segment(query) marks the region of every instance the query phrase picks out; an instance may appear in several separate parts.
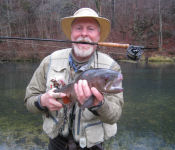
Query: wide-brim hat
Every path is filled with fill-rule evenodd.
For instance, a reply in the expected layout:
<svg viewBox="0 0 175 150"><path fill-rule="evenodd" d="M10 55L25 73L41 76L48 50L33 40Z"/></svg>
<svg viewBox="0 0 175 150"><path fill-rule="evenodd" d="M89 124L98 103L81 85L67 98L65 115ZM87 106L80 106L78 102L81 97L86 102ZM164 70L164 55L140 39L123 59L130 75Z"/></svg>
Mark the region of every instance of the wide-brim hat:
<svg viewBox="0 0 175 150"><path fill-rule="evenodd" d="M65 17L61 19L61 26L62 30L66 36L67 38L71 40L71 28L72 22L75 20L73 19L80 18L92 18L96 19L100 26L100 42L105 40L110 32L110 21L108 19L101 17L99 17L97 13L93 10L89 8L82 8L78 10L74 13L74 15L69 17Z"/></svg>

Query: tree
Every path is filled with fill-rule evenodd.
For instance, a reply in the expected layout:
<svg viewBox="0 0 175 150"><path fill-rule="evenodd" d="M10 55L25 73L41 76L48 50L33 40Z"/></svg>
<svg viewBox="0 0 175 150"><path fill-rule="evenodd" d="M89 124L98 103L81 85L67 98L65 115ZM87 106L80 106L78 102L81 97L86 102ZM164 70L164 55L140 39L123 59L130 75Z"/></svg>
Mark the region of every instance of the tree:
<svg viewBox="0 0 175 150"><path fill-rule="evenodd" d="M95 0L96 7L98 12L99 16L101 16L101 0Z"/></svg>
<svg viewBox="0 0 175 150"><path fill-rule="evenodd" d="M112 28L114 28L115 18L115 0L111 0L112 16L111 23Z"/></svg>
<svg viewBox="0 0 175 150"><path fill-rule="evenodd" d="M162 18L161 5L161 0L159 0L159 28L160 26L159 31L159 51L162 51L163 42L162 31Z"/></svg>

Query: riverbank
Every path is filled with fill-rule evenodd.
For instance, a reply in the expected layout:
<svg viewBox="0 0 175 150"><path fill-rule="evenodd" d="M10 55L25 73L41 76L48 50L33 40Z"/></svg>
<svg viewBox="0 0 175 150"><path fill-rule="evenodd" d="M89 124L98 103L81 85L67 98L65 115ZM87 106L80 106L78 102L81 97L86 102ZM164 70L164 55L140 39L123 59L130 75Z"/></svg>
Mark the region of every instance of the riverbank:
<svg viewBox="0 0 175 150"><path fill-rule="evenodd" d="M147 57L147 58L143 56L140 60L141 62L152 63L157 63L155 62L160 63L175 63L175 56L171 57L165 56L156 55L156 56Z"/></svg>
<svg viewBox="0 0 175 150"><path fill-rule="evenodd" d="M164 56L157 55L149 57L145 57L144 55L139 59L141 60L136 61L128 59L130 58L125 58L121 59L123 58L118 59L114 58L115 59L122 62L139 63L137 62L146 63L175 63L175 56L172 57ZM15 59L5 60L0 60L0 64L7 62L39 62L43 59L36 59L38 58L32 59L34 58L29 58L25 59L27 58L21 59L23 58L17 59L13 58Z"/></svg>
<svg viewBox="0 0 175 150"><path fill-rule="evenodd" d="M56 50L57 49L62 49L66 47L65 45L62 45L63 47L56 48L56 45L52 45L53 48L51 49L47 48L43 49L43 47L32 47L32 48L27 45L26 48L23 44L19 49L19 46L15 45L16 49L15 49L11 47L10 50L7 46L6 48L6 44L2 43L2 45L0 45L0 47L4 47L4 51L0 50L0 63L9 62L39 62L46 56L50 54ZM161 50L163 51L154 50L144 51L143 55L141 57L138 61L148 63L156 63L154 62L161 63L175 63L175 50L171 49L172 50ZM128 58L126 54L126 50L122 49L117 49L113 48L107 49L106 47L102 47L101 46L100 51L109 55L114 59L120 61L126 61L130 62L132 60Z"/></svg>
<svg viewBox="0 0 175 150"><path fill-rule="evenodd" d="M71 47L71 44L59 43L59 46L57 43L49 42L38 43L29 41L25 41L21 43L14 41L0 41L0 62L4 62L8 61L17 62L27 61L32 62L40 61L46 56L57 50L66 48ZM166 48L161 51L154 49L144 50L144 52L139 61L146 62L146 63L151 62L165 62L174 63L175 61L175 50L172 48ZM130 61L130 59L126 57L127 50L122 48L106 47L101 46L98 50L109 55L116 60L125 61Z"/></svg>

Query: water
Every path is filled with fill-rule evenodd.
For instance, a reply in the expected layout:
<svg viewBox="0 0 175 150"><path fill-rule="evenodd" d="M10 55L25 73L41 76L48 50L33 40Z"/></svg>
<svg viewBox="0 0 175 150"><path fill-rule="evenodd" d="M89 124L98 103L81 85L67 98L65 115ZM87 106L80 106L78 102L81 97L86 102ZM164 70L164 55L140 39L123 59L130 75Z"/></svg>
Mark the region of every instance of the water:
<svg viewBox="0 0 175 150"><path fill-rule="evenodd" d="M113 150L119 149L120 150L175 150L175 93L174 89L175 85L175 65L169 64L160 65L156 64L148 65L142 64L120 63L123 71L124 79L123 83L125 103L122 116L118 124L118 133L116 137L106 143L106 149ZM47 149L48 140L42 129L42 120L40 115L29 113L25 108L23 100L25 93L25 89L34 71L38 65L37 63L5 63L0 65L0 141L0 150L36 150Z"/></svg>
<svg viewBox="0 0 175 150"><path fill-rule="evenodd" d="M41 125L42 123L41 116L30 113L27 111L24 105L24 101L25 89L29 81L32 76L33 72L37 66L37 64L11 63L7 63L5 64L0 64L0 96L1 94L0 101L0 150L21 150L28 149L37 150L44 149L46 146L47 140L43 134Z"/></svg>
<svg viewBox="0 0 175 150"><path fill-rule="evenodd" d="M124 80L123 83L125 91L124 93L125 101L125 105L123 110L123 114L118 124L118 134L116 139L112 141L113 149L126 150L175 150L175 89L175 65L169 64L163 64L165 65L157 64L148 65L140 64L133 64L123 63L121 64L124 76Z"/></svg>

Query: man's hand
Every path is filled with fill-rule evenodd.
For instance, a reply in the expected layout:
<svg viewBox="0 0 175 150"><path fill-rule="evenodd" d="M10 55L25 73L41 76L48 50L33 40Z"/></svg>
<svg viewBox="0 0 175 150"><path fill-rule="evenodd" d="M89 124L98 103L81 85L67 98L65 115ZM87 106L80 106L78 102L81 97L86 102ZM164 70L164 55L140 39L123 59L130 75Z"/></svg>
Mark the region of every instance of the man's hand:
<svg viewBox="0 0 175 150"><path fill-rule="evenodd" d="M91 87L91 89L88 85L87 80L79 80L77 84L76 82L74 85L74 89L77 96L77 99L82 106L86 100L92 95L96 96L95 97L93 104L93 106L94 106L98 105L102 100L103 102L104 97L103 96L95 87Z"/></svg>
<svg viewBox="0 0 175 150"><path fill-rule="evenodd" d="M62 98L66 96L66 94L62 93L56 93L54 92L55 88L53 88L53 89L45 93L41 96L41 100L40 102L42 107L46 107L51 111L59 110L63 107L61 103L56 100L58 98Z"/></svg>

